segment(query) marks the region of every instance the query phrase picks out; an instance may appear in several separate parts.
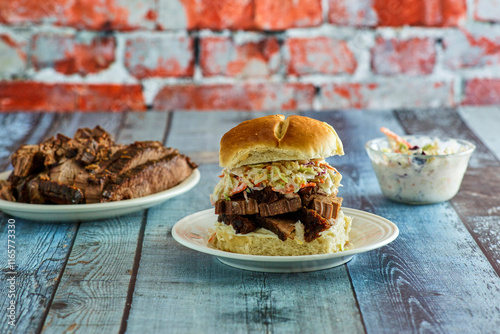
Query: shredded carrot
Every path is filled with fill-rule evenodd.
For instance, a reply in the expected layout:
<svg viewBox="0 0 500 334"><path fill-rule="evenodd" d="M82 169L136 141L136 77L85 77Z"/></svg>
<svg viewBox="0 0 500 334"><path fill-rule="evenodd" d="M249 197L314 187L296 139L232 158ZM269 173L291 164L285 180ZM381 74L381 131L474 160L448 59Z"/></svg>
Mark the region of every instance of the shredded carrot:
<svg viewBox="0 0 500 334"><path fill-rule="evenodd" d="M312 182L308 183L305 184L303 183L301 186L301 188L306 187L310 187L308 186L315 187L316 185L316 183Z"/></svg>
<svg viewBox="0 0 500 334"><path fill-rule="evenodd" d="M321 179L318 181L323 184L324 182L325 184L325 180Z"/></svg>
<svg viewBox="0 0 500 334"><path fill-rule="evenodd" d="M208 242L211 243L213 242L215 237L216 237L216 233L214 232L209 239Z"/></svg>
<svg viewBox="0 0 500 334"><path fill-rule="evenodd" d="M387 136L394 139L396 142L401 143L407 146L409 148L413 146L408 142L401 137L392 131L384 127L381 127L380 130L383 133Z"/></svg>
<svg viewBox="0 0 500 334"><path fill-rule="evenodd" d="M222 174L217 177L222 178L224 177L224 174Z"/></svg>
<svg viewBox="0 0 500 334"><path fill-rule="evenodd" d="M263 184L262 183L262 182L260 182L254 185L257 187L258 187Z"/></svg>
<svg viewBox="0 0 500 334"><path fill-rule="evenodd" d="M247 185L245 183L241 183L232 191L231 195L233 195L239 193L243 191L247 188Z"/></svg>
<svg viewBox="0 0 500 334"><path fill-rule="evenodd" d="M271 170L271 166L269 166L265 167L269 170Z"/></svg>

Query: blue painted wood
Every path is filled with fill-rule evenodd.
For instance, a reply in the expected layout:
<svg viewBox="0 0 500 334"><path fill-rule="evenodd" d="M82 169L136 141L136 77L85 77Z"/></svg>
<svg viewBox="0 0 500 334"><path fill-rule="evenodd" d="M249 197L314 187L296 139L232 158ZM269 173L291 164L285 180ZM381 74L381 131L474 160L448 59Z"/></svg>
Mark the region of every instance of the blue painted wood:
<svg viewBox="0 0 500 334"><path fill-rule="evenodd" d="M36 332L41 329L70 250L78 227L78 224L59 224L41 223L15 218L16 222L16 243L18 244L17 271L16 279L18 288L15 299L17 307L17 326L13 328L9 327L6 318L2 316L0 326L0 333L11 329L13 333L25 333ZM71 135L81 126L95 126L102 118L119 120L124 115L87 114L83 119L77 114L20 114L8 116L13 118L12 125L6 128L7 138L10 130L12 133L12 138L19 137L21 141L9 146L17 148L22 144L35 144L59 132ZM8 301L6 291L7 286L2 284L0 288L0 304L3 310ZM2 226L0 240L7 240L6 220L12 217L2 214L1 216ZM26 131L26 135L19 136L20 128L23 124L33 126ZM6 265L6 252L0 252L2 267ZM109 128L111 133L115 133L120 123L118 120L117 126ZM5 281L6 277L5 270L0 275L0 280ZM28 121L32 119L36 121Z"/></svg>
<svg viewBox="0 0 500 334"><path fill-rule="evenodd" d="M484 253L500 277L500 161L478 137L464 123L457 113L449 110L447 116L439 118L433 110L419 112L397 113L409 133L428 131L440 136L468 139L476 145L476 150L472 156L469 167L464 177L460 191L451 201L452 204L468 230ZM488 124L485 128L494 128L495 118L483 118L483 123ZM500 123L497 121L497 129ZM488 132L483 133L488 136Z"/></svg>
<svg viewBox="0 0 500 334"><path fill-rule="evenodd" d="M337 127L344 141L346 156L339 158L338 169L344 175L342 193L347 206L370 211L394 221L400 229L400 235L396 241L381 249L356 256L347 266L361 311L367 333L396 333L419 332L448 333L495 333L500 327L499 311L500 307L499 289L500 279L465 227L450 203L444 203L426 206L409 206L389 201L382 196L363 146L367 140L380 136L379 129L382 124L399 132L403 130L392 117L392 113L353 112L341 114L337 113L320 114L322 119Z"/></svg>
<svg viewBox="0 0 500 334"><path fill-rule="evenodd" d="M127 301L133 287L135 259L142 244L141 232L148 212L144 210L136 213L112 219L81 223L60 284L56 292L46 320L44 326L44 333L78 332L109 333L122 331ZM144 114L128 113L119 123L118 134L115 140L120 143L128 143L138 140L163 140L167 126L168 113L152 113ZM103 121L107 115L99 115L96 120Z"/></svg>
<svg viewBox="0 0 500 334"><path fill-rule="evenodd" d="M248 272L223 265L213 257L190 250L176 243L171 236L171 227L180 219L188 215L211 207L208 197L217 182L220 169L215 163L201 165L201 181L194 190L170 201L164 206L149 210L140 264L127 330L132 333L143 332L196 333L236 333L259 332L294 333L363 333L363 326L345 266L319 272L295 274L275 274ZM193 152L201 152L199 145L207 152L217 152L220 138L223 133L249 116L241 113L203 113L200 118L193 119L191 114L175 113L168 144L176 147L189 155ZM255 117L264 115L259 112Z"/></svg>

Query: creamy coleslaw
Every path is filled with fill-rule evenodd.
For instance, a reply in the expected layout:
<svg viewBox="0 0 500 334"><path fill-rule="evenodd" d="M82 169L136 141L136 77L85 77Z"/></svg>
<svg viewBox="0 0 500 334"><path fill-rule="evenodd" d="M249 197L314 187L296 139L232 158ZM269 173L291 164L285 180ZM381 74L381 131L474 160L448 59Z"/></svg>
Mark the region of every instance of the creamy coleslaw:
<svg viewBox="0 0 500 334"><path fill-rule="evenodd" d="M331 166L323 159L318 159L314 160L294 161L281 161L249 165L231 169L224 168L220 177L221 179L215 187L213 193L210 197L212 204L221 199L229 200L230 196L243 191L249 192L253 190L261 190L268 186L272 187L273 191L285 194L292 193L296 193L302 188L308 186L319 186L318 191L322 192L328 195L337 193L342 176L336 169Z"/></svg>

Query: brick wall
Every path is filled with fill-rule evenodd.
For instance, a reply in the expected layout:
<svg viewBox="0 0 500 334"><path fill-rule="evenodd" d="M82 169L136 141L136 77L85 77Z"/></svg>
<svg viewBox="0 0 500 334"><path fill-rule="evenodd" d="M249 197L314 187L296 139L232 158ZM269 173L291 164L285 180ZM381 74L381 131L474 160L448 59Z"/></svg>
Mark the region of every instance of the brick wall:
<svg viewBox="0 0 500 334"><path fill-rule="evenodd" d="M34 111L159 110L307 110L451 107L461 105L483 105L500 104L500 0L166 0L0 0L0 111L30 110Z"/></svg>

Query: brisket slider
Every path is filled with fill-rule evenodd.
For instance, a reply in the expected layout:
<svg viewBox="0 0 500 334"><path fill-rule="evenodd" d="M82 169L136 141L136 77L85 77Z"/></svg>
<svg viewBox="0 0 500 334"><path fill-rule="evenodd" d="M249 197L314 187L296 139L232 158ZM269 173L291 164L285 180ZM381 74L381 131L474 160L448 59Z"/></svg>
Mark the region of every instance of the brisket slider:
<svg viewBox="0 0 500 334"><path fill-rule="evenodd" d="M342 144L336 132L330 125L307 117L295 116L271 115L243 122L226 133L221 139L219 161L223 171L211 197L218 219L215 225L215 232L209 240L212 245L221 250L244 254L285 256L330 253L342 251L348 241L348 235L351 225L351 218L344 215L341 209L342 198L336 196L342 175L325 161L325 157L344 154Z"/></svg>

